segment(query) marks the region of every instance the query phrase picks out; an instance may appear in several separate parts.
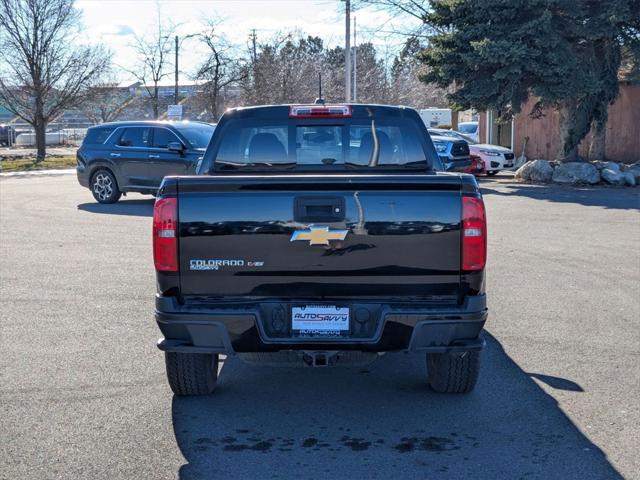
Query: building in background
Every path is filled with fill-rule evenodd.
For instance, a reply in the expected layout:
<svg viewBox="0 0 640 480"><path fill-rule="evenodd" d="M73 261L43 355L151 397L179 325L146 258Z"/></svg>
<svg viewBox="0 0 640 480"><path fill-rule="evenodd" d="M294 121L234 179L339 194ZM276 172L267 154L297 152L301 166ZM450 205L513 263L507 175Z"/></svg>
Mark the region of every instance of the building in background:
<svg viewBox="0 0 640 480"><path fill-rule="evenodd" d="M178 86L179 98L186 98L193 97L201 93L204 82L200 81L181 83ZM136 82L132 84L121 84L120 88L128 90L131 96L140 98L149 97L149 91L153 92L153 85L146 86L140 82ZM173 98L175 91L175 83L169 79L165 79L158 83L158 96L161 98Z"/></svg>

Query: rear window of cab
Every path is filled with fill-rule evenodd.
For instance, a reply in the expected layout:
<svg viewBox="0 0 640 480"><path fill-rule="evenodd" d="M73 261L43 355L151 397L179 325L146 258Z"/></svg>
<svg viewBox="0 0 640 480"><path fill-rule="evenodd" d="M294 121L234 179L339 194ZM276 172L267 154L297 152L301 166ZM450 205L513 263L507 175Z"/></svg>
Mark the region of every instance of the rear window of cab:
<svg viewBox="0 0 640 480"><path fill-rule="evenodd" d="M285 119L262 119L240 118L230 120L223 128L220 142L213 159L215 170L235 170L263 168L276 169L302 169L309 168L332 169L391 167L414 167L424 169L429 163L421 138L422 133L412 119L400 117L382 117L377 118Z"/></svg>

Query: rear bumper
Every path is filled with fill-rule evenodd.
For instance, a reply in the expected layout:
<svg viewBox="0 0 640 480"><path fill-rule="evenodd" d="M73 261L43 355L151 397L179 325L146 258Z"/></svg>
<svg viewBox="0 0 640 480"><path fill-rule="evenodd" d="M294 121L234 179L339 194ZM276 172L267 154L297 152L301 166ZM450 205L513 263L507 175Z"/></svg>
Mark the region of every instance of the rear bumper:
<svg viewBox="0 0 640 480"><path fill-rule="evenodd" d="M269 337L264 327L264 311L259 304L234 304L186 306L178 304L174 297L156 296L156 321L164 337L157 342L160 350L190 353L221 353L232 355L238 352L273 352L285 350L309 350L378 352L399 351L440 353L481 349L485 346L480 334L487 318L486 295L467 297L464 303L458 306L418 306L386 304L378 306L379 316L374 333L367 338L320 339L280 338Z"/></svg>
<svg viewBox="0 0 640 480"><path fill-rule="evenodd" d="M76 168L77 178L80 185L84 187L89 188L90 186L89 173L87 167L78 165Z"/></svg>

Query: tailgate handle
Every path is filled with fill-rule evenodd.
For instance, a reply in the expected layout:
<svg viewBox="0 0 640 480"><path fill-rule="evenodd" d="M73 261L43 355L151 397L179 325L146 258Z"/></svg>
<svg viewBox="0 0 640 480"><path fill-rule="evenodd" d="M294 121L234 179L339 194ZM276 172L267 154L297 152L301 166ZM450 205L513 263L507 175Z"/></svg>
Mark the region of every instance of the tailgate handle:
<svg viewBox="0 0 640 480"><path fill-rule="evenodd" d="M294 203L294 220L301 223L324 222L340 222L345 220L345 202L344 197L311 196L305 197L296 197Z"/></svg>

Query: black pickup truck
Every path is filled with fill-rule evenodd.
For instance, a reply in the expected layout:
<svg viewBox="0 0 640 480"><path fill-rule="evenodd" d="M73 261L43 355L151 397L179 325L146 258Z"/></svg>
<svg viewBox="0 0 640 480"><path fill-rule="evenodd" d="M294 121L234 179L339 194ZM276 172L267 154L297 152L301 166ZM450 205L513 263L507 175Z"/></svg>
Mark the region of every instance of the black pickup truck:
<svg viewBox="0 0 640 480"><path fill-rule="evenodd" d="M486 260L486 219L483 201L474 176L445 172L418 112L410 108L370 105L295 105L240 108L224 113L195 175L165 177L154 207L153 232L154 258L157 275L156 320L164 336L157 345L165 352L168 381L175 395L211 394L216 384L219 354L236 355L246 360L272 363L298 361L315 367L371 361L386 352L407 351L426 356L428 384L437 392L464 393L473 390L478 376L480 352L485 343L480 334L487 316L484 269Z"/></svg>

